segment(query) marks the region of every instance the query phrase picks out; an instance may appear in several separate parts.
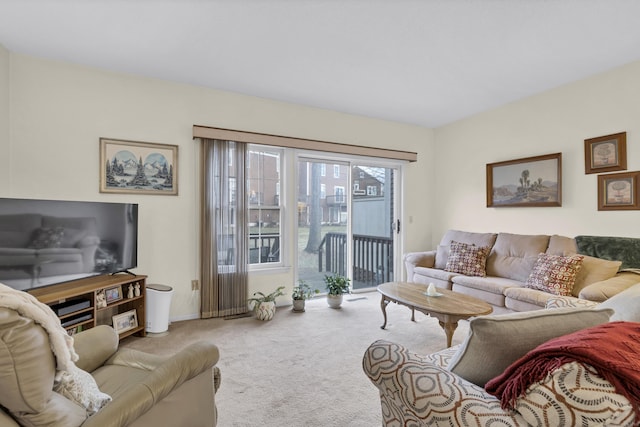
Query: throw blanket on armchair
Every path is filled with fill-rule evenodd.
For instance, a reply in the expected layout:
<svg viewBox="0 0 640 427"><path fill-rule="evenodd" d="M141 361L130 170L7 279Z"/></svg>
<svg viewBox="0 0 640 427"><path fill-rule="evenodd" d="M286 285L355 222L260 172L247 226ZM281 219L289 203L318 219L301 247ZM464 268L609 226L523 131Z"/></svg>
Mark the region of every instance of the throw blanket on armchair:
<svg viewBox="0 0 640 427"><path fill-rule="evenodd" d="M503 409L513 408L518 398L526 393L527 388L532 384L544 380L547 375L564 364L575 361L589 365L596 369L599 375L608 381L615 387L616 391L629 399L636 413L636 417L640 417L640 358L640 323L632 322L610 322L553 339L542 344L531 351L508 367L503 374L489 381L485 386L486 390L500 399Z"/></svg>
<svg viewBox="0 0 640 427"><path fill-rule="evenodd" d="M68 371L73 364L79 359L73 347L73 339L62 327L58 318L49 306L40 302L33 296L27 292L16 290L0 283L0 307L11 309L16 311L22 316L32 320L42 326L48 334L52 350L56 358L58 374L63 371Z"/></svg>

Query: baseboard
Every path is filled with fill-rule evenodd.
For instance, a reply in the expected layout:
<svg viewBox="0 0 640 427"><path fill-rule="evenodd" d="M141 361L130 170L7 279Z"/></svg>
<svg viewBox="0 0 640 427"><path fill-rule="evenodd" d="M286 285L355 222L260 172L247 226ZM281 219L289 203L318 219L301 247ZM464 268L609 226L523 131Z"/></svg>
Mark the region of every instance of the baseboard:
<svg viewBox="0 0 640 427"><path fill-rule="evenodd" d="M169 321L172 322L177 322L181 321L190 320L200 319L200 315L197 313L193 314L190 314L179 316L174 317L170 317Z"/></svg>

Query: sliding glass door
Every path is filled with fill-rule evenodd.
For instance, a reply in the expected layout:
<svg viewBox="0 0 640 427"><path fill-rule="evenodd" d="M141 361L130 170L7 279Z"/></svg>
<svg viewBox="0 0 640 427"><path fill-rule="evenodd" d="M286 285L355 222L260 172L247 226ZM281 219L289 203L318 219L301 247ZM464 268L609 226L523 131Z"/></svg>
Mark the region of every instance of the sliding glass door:
<svg viewBox="0 0 640 427"><path fill-rule="evenodd" d="M397 268L394 264L397 240L398 223L394 216L397 212L394 186L398 168L354 162L344 159L325 159L318 157L299 157L297 167L297 277L316 289L325 292L323 279L325 275L339 274L350 278L353 290L369 289L387 281L392 281Z"/></svg>

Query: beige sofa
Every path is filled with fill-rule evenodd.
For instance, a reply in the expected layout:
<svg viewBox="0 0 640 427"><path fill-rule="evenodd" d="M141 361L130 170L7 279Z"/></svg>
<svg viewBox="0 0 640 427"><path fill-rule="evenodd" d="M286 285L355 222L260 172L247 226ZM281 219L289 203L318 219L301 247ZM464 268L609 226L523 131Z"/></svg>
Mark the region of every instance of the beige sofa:
<svg viewBox="0 0 640 427"><path fill-rule="evenodd" d="M578 250L575 238L556 235L530 235L503 233L477 233L450 229L443 237L437 248L429 251L408 253L404 255L407 281L426 284L433 283L437 286L479 298L494 306L494 313L520 312L544 308L549 300L555 296L553 293L525 286L538 260L539 254L566 256L576 254ZM583 259L569 297L601 302L640 281L640 275L629 272L619 272L622 262L598 258L587 254ZM484 267L486 276L482 277L451 272L446 269L452 242L456 242L489 248Z"/></svg>
<svg viewBox="0 0 640 427"><path fill-rule="evenodd" d="M53 391L55 368L55 359L49 344L49 336L42 327L11 309L0 307L0 427L33 426L71 427L172 426L215 426L217 421L215 395L220 379L217 363L219 355L217 347L211 343L201 342L182 349L175 356L161 357L129 349L118 350L118 336L110 326L99 326L75 335L74 348L80 357L75 366L91 374L98 386L99 392L108 394L112 400L90 417L86 409L59 393Z"/></svg>

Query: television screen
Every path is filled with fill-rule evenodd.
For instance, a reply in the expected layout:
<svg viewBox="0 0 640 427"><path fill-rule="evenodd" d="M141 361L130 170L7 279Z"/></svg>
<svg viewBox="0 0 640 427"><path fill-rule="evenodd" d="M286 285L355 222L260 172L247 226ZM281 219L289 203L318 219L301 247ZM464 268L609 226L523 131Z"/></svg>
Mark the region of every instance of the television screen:
<svg viewBox="0 0 640 427"><path fill-rule="evenodd" d="M134 268L137 264L138 204L0 198L0 283L22 290L55 284L97 275L114 273Z"/></svg>

